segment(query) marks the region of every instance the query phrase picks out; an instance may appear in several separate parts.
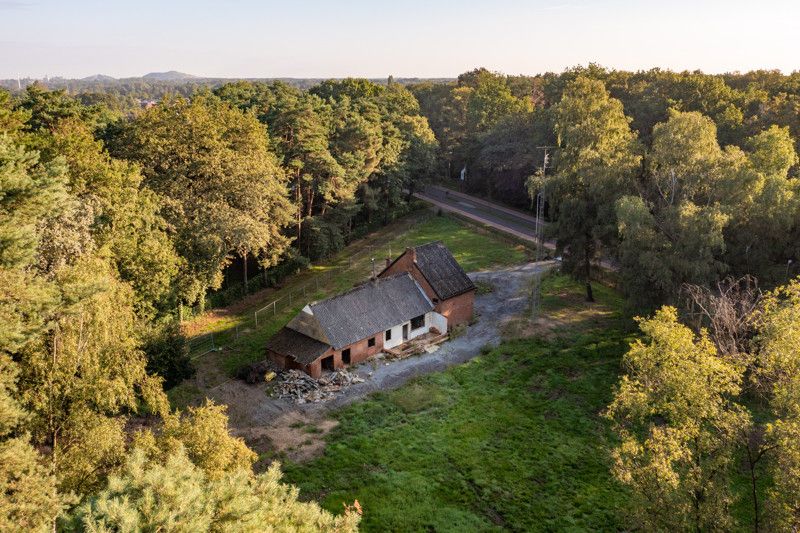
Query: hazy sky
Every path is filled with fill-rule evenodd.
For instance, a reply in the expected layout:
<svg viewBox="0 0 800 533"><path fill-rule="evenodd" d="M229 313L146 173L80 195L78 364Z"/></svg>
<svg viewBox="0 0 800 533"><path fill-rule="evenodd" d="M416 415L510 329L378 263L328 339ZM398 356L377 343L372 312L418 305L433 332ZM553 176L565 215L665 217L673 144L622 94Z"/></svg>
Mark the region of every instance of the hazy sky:
<svg viewBox="0 0 800 533"><path fill-rule="evenodd" d="M777 68L787 72L800 69L800 0L692 0L641 1L625 0L502 0L488 1L396 0L389 2L358 0L209 1L205 0L120 1L116 0L0 0L0 78L57 76L81 77L99 73L120 77L141 75L151 71L178 70L196 75L228 77L342 77L347 76L450 77L479 66L512 74L560 71L567 67L595 62L611 68L642 69L656 66L675 70L700 69L709 72Z"/></svg>

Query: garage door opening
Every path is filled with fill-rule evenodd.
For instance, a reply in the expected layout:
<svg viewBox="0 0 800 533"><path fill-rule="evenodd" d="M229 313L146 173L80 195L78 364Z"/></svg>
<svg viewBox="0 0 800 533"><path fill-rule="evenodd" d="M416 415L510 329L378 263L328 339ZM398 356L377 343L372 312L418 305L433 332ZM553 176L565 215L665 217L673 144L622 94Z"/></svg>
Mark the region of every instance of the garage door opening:
<svg viewBox="0 0 800 533"><path fill-rule="evenodd" d="M323 370L333 371L334 369L334 359L333 355L332 355L322 359L321 365Z"/></svg>

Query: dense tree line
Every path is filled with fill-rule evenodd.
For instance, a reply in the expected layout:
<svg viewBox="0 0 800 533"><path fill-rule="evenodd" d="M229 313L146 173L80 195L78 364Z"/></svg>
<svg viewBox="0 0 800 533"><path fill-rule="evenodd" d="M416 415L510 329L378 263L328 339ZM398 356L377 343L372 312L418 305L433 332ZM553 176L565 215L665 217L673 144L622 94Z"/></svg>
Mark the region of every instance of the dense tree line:
<svg viewBox="0 0 800 533"><path fill-rule="evenodd" d="M510 77L480 69L462 75L452 84L421 84L412 88L439 141L437 175L453 180L464 166L468 169L464 189L525 208L540 191L547 197L547 212L567 270L589 282L593 265L601 256L618 262L623 286L634 304L646 307L673 300L683 282L710 285L728 275L752 274L767 286L787 281L800 257L800 205L797 152L800 140L800 72L787 75L769 71L724 75L654 70L642 72L609 71L593 65L560 73L528 77ZM553 158L542 176L542 152L537 146L552 146Z"/></svg>
<svg viewBox="0 0 800 533"><path fill-rule="evenodd" d="M800 281L796 280L762 295L749 278L723 282L713 290L693 285L689 293L699 313L681 320L675 307L663 307L649 319L639 319L643 339L634 342L624 358L625 372L606 413L621 439L613 454L615 476L632 491L628 512L632 523L645 530L727 531L745 527L758 531L796 531L800 526L800 458L797 445L800 429ZM734 507L741 502L750 512L734 514Z"/></svg>
<svg viewBox="0 0 800 533"><path fill-rule="evenodd" d="M382 86L356 80L325 83L306 93L279 83L270 85L239 83L194 95L166 97L157 106L129 115L97 102L89 105L64 93L32 86L17 99L0 92L0 416L1 477L0 530L84 529L101 530L159 529L178 522L186 530L245 529L268 522L279 528L314 527L351 531L359 520L356 507L335 518L312 504L298 503L296 490L281 486L277 469L254 476L255 455L240 440L229 436L224 409L211 404L182 413L170 410L162 386L180 381L188 370L185 342L175 321L178 307L200 301L220 284L225 267L236 257L255 257L263 268L303 254L315 259L339 250L359 224L384 223L407 208L408 194L432 164L436 142L412 95L399 85ZM129 425L135 417L144 428L136 431Z"/></svg>

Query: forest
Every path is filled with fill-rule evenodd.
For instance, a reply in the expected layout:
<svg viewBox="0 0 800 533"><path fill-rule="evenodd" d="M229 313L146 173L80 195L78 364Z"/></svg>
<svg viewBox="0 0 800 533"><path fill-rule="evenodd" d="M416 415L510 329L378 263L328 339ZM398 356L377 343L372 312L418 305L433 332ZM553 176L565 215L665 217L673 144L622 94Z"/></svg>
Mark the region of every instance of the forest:
<svg viewBox="0 0 800 533"><path fill-rule="evenodd" d="M728 530L736 526L729 510L736 461L747 461L756 530L792 531L800 527L800 352L800 250L800 197L797 154L800 144L800 75L768 71L721 75L657 70L624 73L593 65L534 76L508 76L478 68L449 82L377 83L360 79L328 80L303 89L281 82L197 83L169 91L142 83L133 97L112 84L83 91L51 90L37 83L15 93L0 90L0 485L0 528L4 531L153 530L180 523L180 530L249 530L267 522L279 530L311 528L343 532L357 529L362 509L355 500L335 515L299 498L296 489L282 482L279 466L255 473L256 454L229 433L225 407L210 402L180 411L170 406L164 391L192 374L181 319L261 287L339 251L350 241L413 210L413 193L434 181L527 210L537 195L544 195L549 235L556 240L562 271L580 281L592 301L601 261L610 263L629 308L640 313L641 336L623 357L624 374L604 415L618 436L612 475L631 492L631 526L646 530ZM243 279L230 276L232 265L242 269ZM544 160L542 146L551 147L552 159Z"/></svg>

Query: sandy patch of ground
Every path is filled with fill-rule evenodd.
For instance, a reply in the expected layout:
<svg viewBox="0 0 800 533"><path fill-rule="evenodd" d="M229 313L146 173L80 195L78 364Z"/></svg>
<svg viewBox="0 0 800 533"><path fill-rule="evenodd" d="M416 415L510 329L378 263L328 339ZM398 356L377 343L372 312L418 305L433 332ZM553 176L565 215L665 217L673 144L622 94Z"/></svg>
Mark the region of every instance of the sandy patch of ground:
<svg viewBox="0 0 800 533"><path fill-rule="evenodd" d="M236 435L245 439L251 448L258 453L271 452L272 456L284 457L294 462L306 462L319 456L323 453L325 446L325 436L338 425L338 421L320 416L313 416L299 410L285 413L266 426L241 428L235 431Z"/></svg>
<svg viewBox="0 0 800 533"><path fill-rule="evenodd" d="M560 302L552 308L540 310L537 317L531 317L530 308L520 315L509 317L501 324L502 336L507 339L531 338L535 336L550 339L567 330L582 329L590 329L593 325L601 322L614 312L612 308L596 302L586 302L582 296L568 292L564 292L555 296Z"/></svg>

